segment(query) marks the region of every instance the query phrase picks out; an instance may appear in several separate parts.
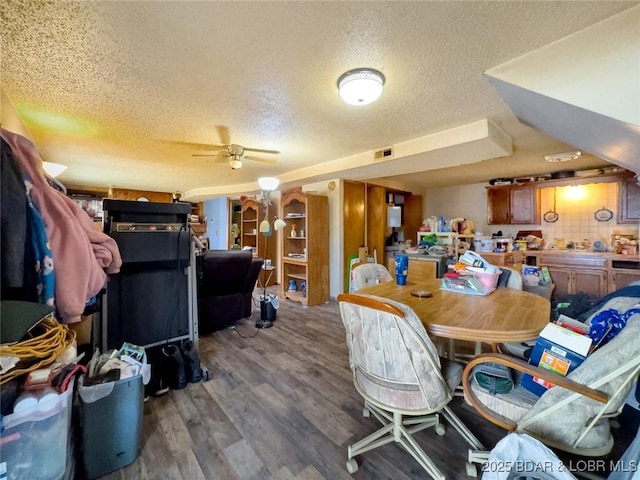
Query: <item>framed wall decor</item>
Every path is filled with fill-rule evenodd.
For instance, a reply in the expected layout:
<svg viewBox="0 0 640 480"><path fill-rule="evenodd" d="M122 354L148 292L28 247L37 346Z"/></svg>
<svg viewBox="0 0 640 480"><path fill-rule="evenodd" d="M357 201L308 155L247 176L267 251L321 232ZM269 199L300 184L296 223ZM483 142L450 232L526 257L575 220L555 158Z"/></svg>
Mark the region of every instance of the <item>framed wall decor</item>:
<svg viewBox="0 0 640 480"><path fill-rule="evenodd" d="M613 218L614 214L612 211L604 207L602 207L602 208L595 211L594 216L595 219L600 222L605 222L610 220Z"/></svg>

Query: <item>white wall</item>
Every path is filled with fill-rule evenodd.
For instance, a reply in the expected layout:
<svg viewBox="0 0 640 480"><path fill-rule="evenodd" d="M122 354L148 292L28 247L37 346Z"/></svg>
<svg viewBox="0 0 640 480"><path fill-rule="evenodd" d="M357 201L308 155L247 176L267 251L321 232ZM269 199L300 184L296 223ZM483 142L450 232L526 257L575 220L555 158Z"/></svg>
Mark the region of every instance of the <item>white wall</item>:
<svg viewBox="0 0 640 480"><path fill-rule="evenodd" d="M343 226L343 185L341 179L332 179L335 184L335 188L332 192L328 189L328 185L331 180L310 184L302 186L302 190L306 192L312 192L328 196L329 218L329 230L330 234L329 243L329 267L330 289L330 296L333 300L342 292L343 278L343 267L342 263L343 253L343 239L344 235Z"/></svg>
<svg viewBox="0 0 640 480"><path fill-rule="evenodd" d="M206 236L209 240L209 249L228 249L229 221L229 213L227 210L227 197L221 197L204 202L204 211L207 221L207 227Z"/></svg>
<svg viewBox="0 0 640 480"><path fill-rule="evenodd" d="M486 184L474 184L462 186L435 188L429 189L424 194L423 216L425 219L430 216L441 216L452 218L465 218L473 221L475 230L487 235L492 231L487 225L487 203ZM495 231L499 230L493 226Z"/></svg>

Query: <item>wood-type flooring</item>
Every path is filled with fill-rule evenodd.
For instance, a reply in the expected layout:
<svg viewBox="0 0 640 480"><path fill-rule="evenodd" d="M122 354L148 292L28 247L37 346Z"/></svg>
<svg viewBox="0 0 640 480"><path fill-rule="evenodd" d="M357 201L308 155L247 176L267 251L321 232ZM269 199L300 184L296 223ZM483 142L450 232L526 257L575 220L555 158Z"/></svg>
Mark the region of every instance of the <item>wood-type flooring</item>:
<svg viewBox="0 0 640 480"><path fill-rule="evenodd" d="M364 418L362 412L363 402L352 383L344 331L336 302L307 308L289 299L280 302L274 327L257 331L254 325L260 314L255 310L252 318L240 321L235 329L226 329L201 338L199 344L202 362L210 371L211 379L158 397L152 397L145 403L141 452L136 462L103 478L110 479L224 479L337 480L341 479L398 480L430 478L410 455L394 442L358 456L359 470L351 476L345 469L347 446L378 429L380 425L374 417ZM469 479L465 471L467 445L457 432L443 420L448 429L442 438L430 428L414 436L448 479ZM451 407L487 447L492 447L506 432L482 419L458 397L451 402ZM626 447L630 435L623 435L611 457L617 459Z"/></svg>

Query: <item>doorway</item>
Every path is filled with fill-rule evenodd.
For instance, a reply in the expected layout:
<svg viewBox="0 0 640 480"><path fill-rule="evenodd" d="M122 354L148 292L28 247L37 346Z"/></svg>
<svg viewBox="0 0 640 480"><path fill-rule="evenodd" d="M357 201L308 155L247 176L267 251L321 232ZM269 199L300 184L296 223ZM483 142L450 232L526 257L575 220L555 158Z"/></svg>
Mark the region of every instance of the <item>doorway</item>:
<svg viewBox="0 0 640 480"><path fill-rule="evenodd" d="M241 213L242 203L239 198L233 197L228 197L229 227L228 249L241 249L240 242L242 231L242 217Z"/></svg>

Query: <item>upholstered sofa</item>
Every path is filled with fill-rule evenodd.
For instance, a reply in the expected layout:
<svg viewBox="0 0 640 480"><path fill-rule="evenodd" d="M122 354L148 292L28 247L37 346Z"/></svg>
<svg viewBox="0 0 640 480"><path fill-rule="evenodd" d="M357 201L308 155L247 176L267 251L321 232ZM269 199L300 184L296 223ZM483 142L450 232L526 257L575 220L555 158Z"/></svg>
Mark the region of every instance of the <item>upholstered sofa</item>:
<svg viewBox="0 0 640 480"><path fill-rule="evenodd" d="M230 326L240 319L251 316L252 310L252 296L264 259L253 257L251 251L245 250L207 250L198 258L198 304L199 332L201 336Z"/></svg>

